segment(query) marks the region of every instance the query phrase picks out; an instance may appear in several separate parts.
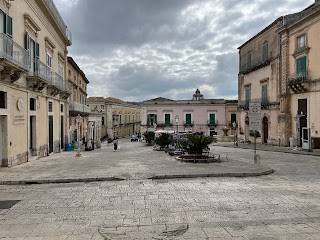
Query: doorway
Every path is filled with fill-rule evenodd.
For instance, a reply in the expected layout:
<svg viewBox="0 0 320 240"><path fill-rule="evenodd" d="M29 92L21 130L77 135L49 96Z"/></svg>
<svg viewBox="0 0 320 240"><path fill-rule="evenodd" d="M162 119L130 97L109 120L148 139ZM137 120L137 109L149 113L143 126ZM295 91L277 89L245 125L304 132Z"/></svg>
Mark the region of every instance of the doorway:
<svg viewBox="0 0 320 240"><path fill-rule="evenodd" d="M8 150L8 143L7 138L8 140L7 127L7 116L0 116L0 167L3 166L7 166L8 164L8 158L7 154Z"/></svg>
<svg viewBox="0 0 320 240"><path fill-rule="evenodd" d="M29 142L29 148L32 156L36 155L36 117L34 116L30 116L30 125Z"/></svg>
<svg viewBox="0 0 320 240"><path fill-rule="evenodd" d="M53 116L49 116L49 154L53 152Z"/></svg>
<svg viewBox="0 0 320 240"><path fill-rule="evenodd" d="M268 135L268 119L265 115L265 117L263 117L263 143L266 143L267 145Z"/></svg>
<svg viewBox="0 0 320 240"><path fill-rule="evenodd" d="M61 116L61 122L60 120L61 125L60 130L60 137L61 135L60 140L61 144L60 149L64 149L64 116Z"/></svg>

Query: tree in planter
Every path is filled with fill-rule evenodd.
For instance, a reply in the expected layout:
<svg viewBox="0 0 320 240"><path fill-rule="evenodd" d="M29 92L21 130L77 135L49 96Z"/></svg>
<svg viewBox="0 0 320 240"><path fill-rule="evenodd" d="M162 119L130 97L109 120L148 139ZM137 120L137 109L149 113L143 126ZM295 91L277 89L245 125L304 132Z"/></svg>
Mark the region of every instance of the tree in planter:
<svg viewBox="0 0 320 240"><path fill-rule="evenodd" d="M254 130L250 130L249 135L253 137L254 137L255 133L255 131ZM261 137L261 135L259 131L256 131L256 137Z"/></svg>
<svg viewBox="0 0 320 240"><path fill-rule="evenodd" d="M172 141L171 138L170 134L166 133L161 133L158 138L155 139L155 143L159 145L161 149L163 149L170 144L171 144Z"/></svg>
<svg viewBox="0 0 320 240"><path fill-rule="evenodd" d="M151 131L148 131L143 134L147 143L150 144L151 144L152 140L153 141L155 136L155 132Z"/></svg>
<svg viewBox="0 0 320 240"><path fill-rule="evenodd" d="M211 142L216 142L216 139L211 136L199 135L187 135L187 137L190 141L189 149L191 154L198 154L202 155L203 149L207 148L209 144L213 143Z"/></svg>

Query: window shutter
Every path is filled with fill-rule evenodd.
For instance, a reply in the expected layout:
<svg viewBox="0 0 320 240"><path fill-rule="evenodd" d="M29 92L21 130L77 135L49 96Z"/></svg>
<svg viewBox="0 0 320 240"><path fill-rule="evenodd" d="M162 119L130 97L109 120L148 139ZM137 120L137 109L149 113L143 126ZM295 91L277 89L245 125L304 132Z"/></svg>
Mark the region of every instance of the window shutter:
<svg viewBox="0 0 320 240"><path fill-rule="evenodd" d="M12 18L10 16L6 15L5 15L5 32L11 39L12 37L12 29L13 31L12 26Z"/></svg>
<svg viewBox="0 0 320 240"><path fill-rule="evenodd" d="M262 58L263 62L264 62L268 60L268 43L265 43L263 46L263 60Z"/></svg>
<svg viewBox="0 0 320 240"><path fill-rule="evenodd" d="M187 124L191 124L191 114L186 114L186 122Z"/></svg>
<svg viewBox="0 0 320 240"><path fill-rule="evenodd" d="M210 114L210 124L215 124L215 114Z"/></svg>
<svg viewBox="0 0 320 240"><path fill-rule="evenodd" d="M265 84L263 85L262 86L262 99L261 103L263 104L267 104L267 85Z"/></svg>
<svg viewBox="0 0 320 240"><path fill-rule="evenodd" d="M165 124L170 124L170 114L165 114Z"/></svg>
<svg viewBox="0 0 320 240"><path fill-rule="evenodd" d="M155 119L155 123L157 123L157 115L153 115L155 116L154 119Z"/></svg>

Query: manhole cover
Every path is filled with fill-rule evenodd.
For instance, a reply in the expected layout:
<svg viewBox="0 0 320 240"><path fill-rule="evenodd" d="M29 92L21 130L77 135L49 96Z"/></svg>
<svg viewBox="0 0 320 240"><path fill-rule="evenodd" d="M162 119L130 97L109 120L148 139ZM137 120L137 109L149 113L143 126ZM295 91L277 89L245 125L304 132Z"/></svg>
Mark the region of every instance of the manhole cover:
<svg viewBox="0 0 320 240"><path fill-rule="evenodd" d="M188 230L189 226L188 224L184 224L180 225L169 225L165 226L161 231L158 226L154 227L150 225L150 228L139 228L138 226L133 228L132 226L128 227L121 227L117 228L113 227L99 227L99 233L107 240L151 240L149 239L156 240L172 240L184 234Z"/></svg>
<svg viewBox="0 0 320 240"><path fill-rule="evenodd" d="M16 204L22 200L6 200L4 201L0 201L0 209L9 209Z"/></svg>

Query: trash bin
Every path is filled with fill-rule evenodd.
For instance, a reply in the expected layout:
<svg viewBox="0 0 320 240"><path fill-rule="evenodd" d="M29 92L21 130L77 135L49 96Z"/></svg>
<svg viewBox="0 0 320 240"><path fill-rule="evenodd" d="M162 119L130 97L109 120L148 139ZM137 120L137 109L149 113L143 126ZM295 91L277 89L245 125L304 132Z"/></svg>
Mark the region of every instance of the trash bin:
<svg viewBox="0 0 320 240"><path fill-rule="evenodd" d="M71 144L69 143L70 144L65 144L65 151L71 151Z"/></svg>
<svg viewBox="0 0 320 240"><path fill-rule="evenodd" d="M75 147L74 143L71 143L71 151L74 151L74 147Z"/></svg>
<svg viewBox="0 0 320 240"><path fill-rule="evenodd" d="M293 137L290 137L289 139L290 143L290 147L296 147L297 143L297 139Z"/></svg>

